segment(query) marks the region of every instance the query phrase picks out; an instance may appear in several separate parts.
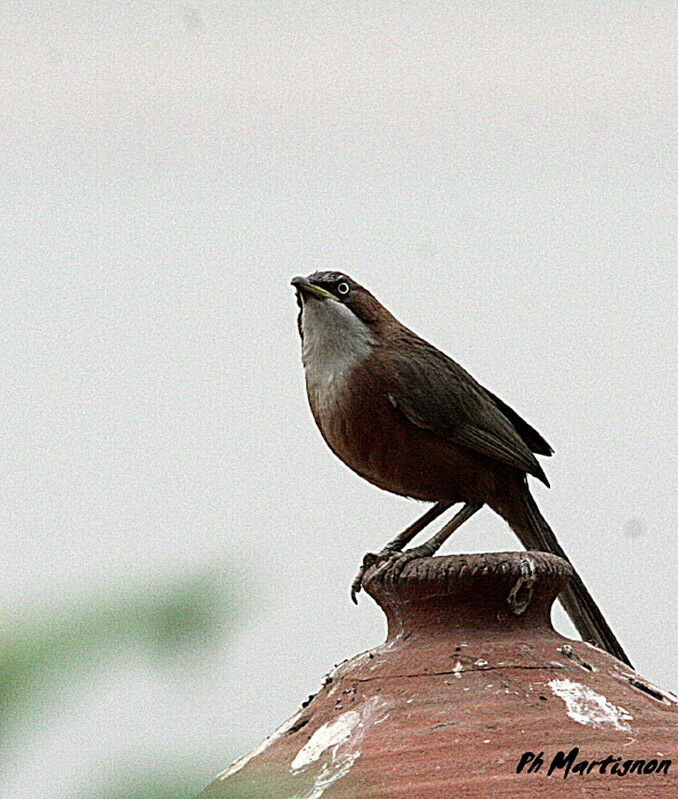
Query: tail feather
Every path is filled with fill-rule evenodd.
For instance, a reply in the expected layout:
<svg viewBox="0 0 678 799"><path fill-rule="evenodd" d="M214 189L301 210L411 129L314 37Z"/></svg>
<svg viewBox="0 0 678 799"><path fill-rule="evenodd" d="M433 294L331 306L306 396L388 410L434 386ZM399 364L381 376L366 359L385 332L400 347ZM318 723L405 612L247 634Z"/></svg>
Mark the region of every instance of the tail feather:
<svg viewBox="0 0 678 799"><path fill-rule="evenodd" d="M560 593L559 598L583 639L596 645L632 667L631 662L607 623L602 613L578 574L576 569L567 587ZM542 515L529 491L525 489L518 504L512 503L511 513L505 513L503 508L497 508L527 549L535 549L553 553L570 562L568 557L558 542L552 530Z"/></svg>

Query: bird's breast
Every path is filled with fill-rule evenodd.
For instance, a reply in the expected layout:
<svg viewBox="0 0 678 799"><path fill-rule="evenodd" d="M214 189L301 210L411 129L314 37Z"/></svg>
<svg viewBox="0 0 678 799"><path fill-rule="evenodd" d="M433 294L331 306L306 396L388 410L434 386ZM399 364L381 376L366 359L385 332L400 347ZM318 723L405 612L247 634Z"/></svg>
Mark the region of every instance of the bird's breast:
<svg viewBox="0 0 678 799"><path fill-rule="evenodd" d="M378 384L374 374L375 363L373 358L367 357L348 364L335 364L333 368L326 368L322 370L306 369L306 383L309 402L315 420L324 438L332 450L349 466L362 475L369 463L374 460L376 451L383 443L383 431L379 422L379 415L387 395Z"/></svg>
<svg viewBox="0 0 678 799"><path fill-rule="evenodd" d="M333 302L321 304L311 301L305 303L301 319L301 327L303 331L302 358L304 366L307 391L313 413L322 431L324 422L335 413L356 370L362 368L373 354L373 342L369 332L363 323L341 304Z"/></svg>
<svg viewBox="0 0 678 799"><path fill-rule="evenodd" d="M395 385L388 367L374 352L363 359L351 363L349 367L322 371L306 370L307 389L310 406L316 422L328 446L345 464L368 481L385 490L423 500L473 501L485 488L477 488L486 479L469 454L450 446L430 433L410 423L389 399Z"/></svg>
<svg viewBox="0 0 678 799"><path fill-rule="evenodd" d="M356 370L362 367L368 359L370 353L366 351L361 353L353 352L347 352L325 353L325 357L321 358L305 357L305 377L308 397L315 418L322 430L342 408L345 404L347 395L353 382Z"/></svg>
<svg viewBox="0 0 678 799"><path fill-rule="evenodd" d="M339 368L318 373L307 369L306 377L309 402L316 422L325 440L333 452L348 466L367 480L387 490L410 495L411 486L405 484L403 470L408 464L408 431L400 415L389 402L389 390L392 386L387 371L373 352L367 357L353 362L346 368Z"/></svg>

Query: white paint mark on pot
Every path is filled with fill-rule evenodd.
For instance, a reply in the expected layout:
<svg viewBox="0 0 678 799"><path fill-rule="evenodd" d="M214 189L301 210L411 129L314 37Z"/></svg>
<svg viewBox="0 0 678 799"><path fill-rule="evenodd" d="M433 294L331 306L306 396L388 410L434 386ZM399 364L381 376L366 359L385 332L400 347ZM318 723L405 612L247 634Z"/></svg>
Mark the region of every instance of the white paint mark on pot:
<svg viewBox="0 0 678 799"><path fill-rule="evenodd" d="M285 722L274 732L270 735L260 744L248 754L244 755L236 760L225 770L217 775L217 779L223 780L235 774L243 768L250 760L262 753L291 728L301 716L303 711L301 710Z"/></svg>
<svg viewBox="0 0 678 799"><path fill-rule="evenodd" d="M634 718L624 708L611 704L604 695L599 694L589 687L567 679L551 680L548 684L554 694L563 700L566 706L568 715L579 724L597 727L609 726L621 731L627 731L631 729L627 721Z"/></svg>
<svg viewBox="0 0 678 799"><path fill-rule="evenodd" d="M461 678L461 674L463 669L462 663L458 660L452 670L453 673L456 678Z"/></svg>
<svg viewBox="0 0 678 799"><path fill-rule="evenodd" d="M319 728L297 754L291 764L290 768L293 773L305 768L312 763L317 761L328 748L341 744L350 736L353 730L360 722L361 716L357 711L348 711L339 716L335 721L326 723Z"/></svg>
<svg viewBox="0 0 678 799"><path fill-rule="evenodd" d="M320 799L326 790L340 779L348 774L356 760L360 757L363 738L371 727L384 721L388 715L386 711L389 703L381 697L372 697L359 708L342 714L336 719L321 726L298 752L290 766L291 774L300 775L314 763L321 762L321 767L311 786L305 793L295 795L294 799Z"/></svg>

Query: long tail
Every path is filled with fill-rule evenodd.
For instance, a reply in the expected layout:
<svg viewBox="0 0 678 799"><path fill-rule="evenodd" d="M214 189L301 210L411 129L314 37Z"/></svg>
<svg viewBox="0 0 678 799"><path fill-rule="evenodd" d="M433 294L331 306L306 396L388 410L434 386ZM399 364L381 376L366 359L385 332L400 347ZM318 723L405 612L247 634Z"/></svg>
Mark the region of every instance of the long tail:
<svg viewBox="0 0 678 799"><path fill-rule="evenodd" d="M576 570L567 586L558 597L583 639L596 645L632 667L631 663ZM499 503L495 508L505 519L516 534L525 548L550 552L559 556L569 562L569 558L559 544L552 530L542 515L527 487L519 496L513 495L510 504Z"/></svg>

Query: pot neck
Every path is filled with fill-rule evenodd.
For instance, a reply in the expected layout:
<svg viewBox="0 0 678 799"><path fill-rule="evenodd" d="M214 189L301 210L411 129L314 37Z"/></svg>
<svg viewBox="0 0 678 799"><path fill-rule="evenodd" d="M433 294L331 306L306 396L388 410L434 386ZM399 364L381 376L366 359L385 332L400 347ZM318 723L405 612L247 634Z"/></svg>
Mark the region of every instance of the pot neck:
<svg viewBox="0 0 678 799"><path fill-rule="evenodd" d="M389 641L405 638L414 641L421 639L485 636L490 632L494 635L513 635L519 631L537 634L555 634L550 619L552 603L573 574L571 565L556 555L535 551L444 556L418 559L409 563L398 574L393 568L374 578L375 566L366 573L364 587L382 609L387 617Z"/></svg>

